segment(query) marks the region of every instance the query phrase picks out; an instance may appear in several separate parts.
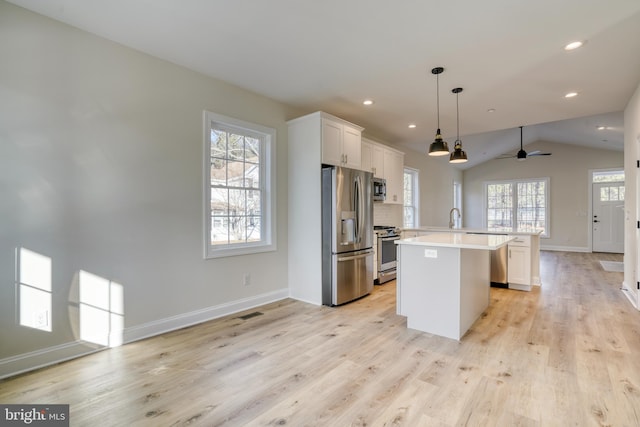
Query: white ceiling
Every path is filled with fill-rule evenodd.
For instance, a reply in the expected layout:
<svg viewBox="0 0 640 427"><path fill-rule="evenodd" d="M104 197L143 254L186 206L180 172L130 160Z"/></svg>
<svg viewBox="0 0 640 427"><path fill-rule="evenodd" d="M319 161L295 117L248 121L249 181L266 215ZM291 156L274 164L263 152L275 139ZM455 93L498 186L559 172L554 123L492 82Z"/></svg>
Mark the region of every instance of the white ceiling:
<svg viewBox="0 0 640 427"><path fill-rule="evenodd" d="M440 76L440 126L451 149L456 136L456 105L452 87L464 88L459 96L461 139L470 159L464 168L506 152L517 152L520 137L518 126L523 125L525 145L537 139L623 150L622 111L640 82L640 0L547 0L525 1L501 0L468 1L408 0L74 0L9 0L10 2L122 44L275 99L306 112L323 110L365 127L366 135L394 145L425 151L436 134L436 79L430 70L440 65L446 69ZM562 46L575 40L586 40L585 46L569 53ZM579 96L565 100L564 93L577 90ZM364 98L376 100L373 106L363 107ZM596 129L598 124L611 127L603 132ZM408 130L410 121L419 126Z"/></svg>

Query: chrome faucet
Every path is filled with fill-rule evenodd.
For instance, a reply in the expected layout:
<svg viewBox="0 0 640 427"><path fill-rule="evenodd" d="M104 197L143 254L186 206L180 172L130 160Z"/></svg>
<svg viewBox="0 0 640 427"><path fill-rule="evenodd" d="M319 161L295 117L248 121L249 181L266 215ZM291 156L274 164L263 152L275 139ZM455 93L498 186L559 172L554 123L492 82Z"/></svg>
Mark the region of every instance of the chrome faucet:
<svg viewBox="0 0 640 427"><path fill-rule="evenodd" d="M454 222L453 215L454 211L457 212L458 216L458 218L461 218L461 213L459 209L455 207L451 209L449 215L449 227L450 229L454 228Z"/></svg>

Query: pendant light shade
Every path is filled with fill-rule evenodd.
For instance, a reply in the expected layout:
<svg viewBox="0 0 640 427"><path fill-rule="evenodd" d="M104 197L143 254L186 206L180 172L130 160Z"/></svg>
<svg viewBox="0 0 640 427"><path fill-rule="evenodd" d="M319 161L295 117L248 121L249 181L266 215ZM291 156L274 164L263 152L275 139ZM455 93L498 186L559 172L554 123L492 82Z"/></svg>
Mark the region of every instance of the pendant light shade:
<svg viewBox="0 0 640 427"><path fill-rule="evenodd" d="M454 146L454 151L451 153L449 163L463 163L468 161L466 152L462 148L462 143L460 139L459 130L459 105L458 101L459 93L464 90L461 88L455 88L451 91L456 94L456 100L457 122L457 137Z"/></svg>
<svg viewBox="0 0 640 427"><path fill-rule="evenodd" d="M437 67L432 69L432 74L436 74L437 88L437 123L438 127L434 141L430 144L428 154L430 156L443 156L449 154L448 143L442 139L440 128L439 119L439 81L438 77L445 69L441 67Z"/></svg>

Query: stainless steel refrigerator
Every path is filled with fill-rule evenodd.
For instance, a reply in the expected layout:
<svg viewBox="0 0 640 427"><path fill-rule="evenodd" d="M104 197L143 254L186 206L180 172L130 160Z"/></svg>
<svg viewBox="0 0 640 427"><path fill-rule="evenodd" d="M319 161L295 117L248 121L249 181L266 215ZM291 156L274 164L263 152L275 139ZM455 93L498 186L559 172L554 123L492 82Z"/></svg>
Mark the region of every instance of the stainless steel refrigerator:
<svg viewBox="0 0 640 427"><path fill-rule="evenodd" d="M368 172L333 166L323 166L322 171L322 299L324 305L336 306L357 299L371 292L373 285L374 258L373 251L373 216L372 173Z"/></svg>

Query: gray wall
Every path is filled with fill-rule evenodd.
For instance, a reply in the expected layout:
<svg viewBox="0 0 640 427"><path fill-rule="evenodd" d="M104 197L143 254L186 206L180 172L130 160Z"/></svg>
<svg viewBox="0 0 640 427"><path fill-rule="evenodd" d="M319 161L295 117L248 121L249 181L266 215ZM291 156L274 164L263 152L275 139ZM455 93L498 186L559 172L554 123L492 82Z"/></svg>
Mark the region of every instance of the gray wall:
<svg viewBox="0 0 640 427"><path fill-rule="evenodd" d="M295 116L281 104L100 38L0 1L0 208L0 366L7 358L52 348L76 341L73 325L77 323L72 284L81 269L124 285L125 335L132 339L207 317L287 295L287 218L286 199L287 129L285 121ZM203 190L202 175L203 134L203 109L277 129L277 251L262 254L203 260ZM15 300L15 250L20 246L50 257L53 264L53 332L46 332L17 326ZM243 287L242 276L251 273L251 284ZM71 349L63 357L92 348ZM32 362L22 364L47 363L46 356Z"/></svg>
<svg viewBox="0 0 640 427"><path fill-rule="evenodd" d="M550 178L550 237L541 240L541 246L549 248L585 251L589 249L589 230L591 223L588 217L589 207L589 170L596 169L623 168L624 153L618 151L602 150L564 144L555 144L551 142L539 141L525 146L527 152L538 150L545 152L552 152L552 156L531 157L522 162L512 159L492 160L464 171L464 204L466 208L463 214L466 227L486 227L482 222L483 217L484 181L501 180L524 178Z"/></svg>

